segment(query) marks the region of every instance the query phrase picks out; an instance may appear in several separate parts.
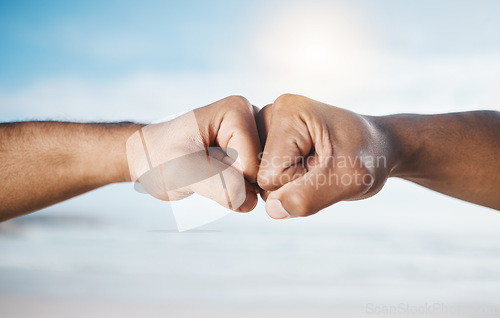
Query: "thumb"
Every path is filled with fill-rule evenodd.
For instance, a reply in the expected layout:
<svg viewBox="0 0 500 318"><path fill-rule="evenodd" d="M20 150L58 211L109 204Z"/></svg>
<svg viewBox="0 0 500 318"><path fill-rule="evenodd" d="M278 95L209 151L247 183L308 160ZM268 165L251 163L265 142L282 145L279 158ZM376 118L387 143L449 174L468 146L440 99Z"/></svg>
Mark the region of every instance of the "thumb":
<svg viewBox="0 0 500 318"><path fill-rule="evenodd" d="M278 219L309 216L335 203L352 197L358 193L361 189L355 186L352 171L348 171L341 169L334 169L331 167L317 166L302 176L276 190L269 193L266 203L266 210L270 217Z"/></svg>

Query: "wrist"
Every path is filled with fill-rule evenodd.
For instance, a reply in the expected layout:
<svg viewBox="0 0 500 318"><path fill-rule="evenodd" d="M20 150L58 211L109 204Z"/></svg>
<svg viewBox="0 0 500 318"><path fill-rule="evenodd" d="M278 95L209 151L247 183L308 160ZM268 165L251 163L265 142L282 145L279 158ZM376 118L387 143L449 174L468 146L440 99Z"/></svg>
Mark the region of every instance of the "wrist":
<svg viewBox="0 0 500 318"><path fill-rule="evenodd" d="M403 177L415 171L414 163L419 149L418 142L418 133L415 127L415 115L407 114L392 115L371 117L371 119L381 134L385 144L385 155L387 159L389 173L389 177Z"/></svg>
<svg viewBox="0 0 500 318"><path fill-rule="evenodd" d="M122 127L117 127L119 134L116 141L118 148L115 150L117 151L116 156L117 164L119 168L117 172L117 178L115 182L128 182L132 181L130 172L128 159L127 155L126 144L131 135L145 126L144 124L125 123ZM117 125L122 125L121 123Z"/></svg>
<svg viewBox="0 0 500 318"><path fill-rule="evenodd" d="M92 147L93 153L91 157L94 161L92 170L100 174L102 184L125 182L131 181L131 178L128 163L126 149L126 143L129 137L135 132L143 127L144 125L126 122L120 123L98 124L98 130L103 130L97 135L99 147Z"/></svg>

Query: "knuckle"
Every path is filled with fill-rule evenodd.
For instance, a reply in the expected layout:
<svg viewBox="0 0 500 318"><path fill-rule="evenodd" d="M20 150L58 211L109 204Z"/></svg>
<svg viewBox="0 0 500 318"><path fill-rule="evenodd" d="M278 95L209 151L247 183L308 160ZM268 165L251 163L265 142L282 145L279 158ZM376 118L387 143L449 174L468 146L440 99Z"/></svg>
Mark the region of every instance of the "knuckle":
<svg viewBox="0 0 500 318"><path fill-rule="evenodd" d="M275 101L275 103L277 103L292 100L296 99L299 96L297 95L288 93L284 93L279 96L278 97Z"/></svg>
<svg viewBox="0 0 500 318"><path fill-rule="evenodd" d="M258 114L258 118L267 119L268 119L273 108L273 106L272 104L268 104L259 110Z"/></svg>
<svg viewBox="0 0 500 318"><path fill-rule="evenodd" d="M280 109L289 107L291 105L296 103L301 100L301 96L293 94L287 93L281 95L277 98L273 104L273 109L279 110Z"/></svg>
<svg viewBox="0 0 500 318"><path fill-rule="evenodd" d="M239 95L233 95L226 97L224 100L228 105L232 109L236 109L244 111L252 111L252 106L250 102L244 97Z"/></svg>

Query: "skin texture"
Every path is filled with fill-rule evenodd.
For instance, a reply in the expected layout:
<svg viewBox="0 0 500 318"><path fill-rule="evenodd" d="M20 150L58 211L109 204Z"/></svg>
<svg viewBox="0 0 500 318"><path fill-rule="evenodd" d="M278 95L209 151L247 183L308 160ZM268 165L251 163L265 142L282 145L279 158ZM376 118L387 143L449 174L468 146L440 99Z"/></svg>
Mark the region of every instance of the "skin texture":
<svg viewBox="0 0 500 318"><path fill-rule="evenodd" d="M389 177L400 177L453 197L500 210L500 165L496 162L500 154L500 112L482 111L434 115L405 114L377 117L361 115L301 96L285 94L259 112L243 97L231 96L165 123L145 126L131 123L91 124L56 122L28 122L0 124L0 172L3 182L0 192L0 221L35 211L107 184L130 181L142 178L140 160L127 161L127 140L141 130L149 146L150 156L160 162L201 153L203 158L148 175L145 185L153 184L147 191L161 200L178 200L196 192L238 212L248 212L257 205L256 181L259 185L269 215L277 219L311 215L339 201L365 199L379 192ZM206 163L210 156L211 173L223 171L228 195L222 196L223 191L210 180L196 185L186 184L176 187L176 180L191 173ZM174 185L158 192L154 185L169 184L173 180ZM243 183L236 182L241 174L245 177ZM132 155L141 153L132 146ZM229 196L234 205L224 203ZM238 155L231 154L228 149L234 149ZM210 147L221 147L215 151ZM261 145L265 146L261 155Z"/></svg>
<svg viewBox="0 0 500 318"><path fill-rule="evenodd" d="M311 215L339 201L364 199L374 195L381 189L389 177L400 177L453 197L500 210L500 167L495 160L500 157L500 112L482 111L435 115L421 115L407 114L376 117L364 116L301 96L286 94L279 97L274 103L263 108L257 118L261 141L265 145L258 177L258 184L263 189L262 196L266 201L266 210L271 217L278 219Z"/></svg>
<svg viewBox="0 0 500 318"><path fill-rule="evenodd" d="M129 137L145 126L131 123L107 124L89 124L58 122L24 122L0 124L0 174L3 178L3 183L0 189L0 221L32 212L108 184L131 181L126 151L126 144ZM256 181L258 169L258 154L261 150L254 117L254 109L247 100L239 96L231 96L212 104L195 110L198 127L189 129L180 127L174 134L163 139L162 147L173 150L188 146L197 149L204 149L210 146L229 147L236 149L239 155L240 168L245 177L245 185L246 197L240 206L232 206L234 210L245 212L252 210L257 202L255 186L249 186Z"/></svg>
<svg viewBox="0 0 500 318"><path fill-rule="evenodd" d="M142 128L141 132L131 137L127 143L127 153L132 179L138 179L145 190L156 198L168 201L179 200L185 198L193 193L197 193L215 201L227 208L240 212L247 212L253 209L257 203L257 189L255 185L261 148L252 105L244 97L232 96L214 103L194 110L167 122L149 125Z"/></svg>
<svg viewBox="0 0 500 318"><path fill-rule="evenodd" d="M116 124L89 124L58 122L22 122L22 123L0 124L0 174L3 178L0 193L0 220L4 220L32 212L110 183L126 181L130 179L127 166L124 147L127 137L142 126L130 123Z"/></svg>

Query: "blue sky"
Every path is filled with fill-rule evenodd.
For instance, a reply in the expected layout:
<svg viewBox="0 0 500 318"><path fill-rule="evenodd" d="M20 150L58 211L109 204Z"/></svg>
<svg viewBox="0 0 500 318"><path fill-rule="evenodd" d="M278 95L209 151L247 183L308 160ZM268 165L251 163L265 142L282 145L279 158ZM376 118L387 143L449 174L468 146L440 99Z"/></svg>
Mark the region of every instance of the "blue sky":
<svg viewBox="0 0 500 318"><path fill-rule="evenodd" d="M239 42L238 36L243 28L244 20L238 17L238 12L242 12L242 5L228 1L218 3L181 1L175 2L158 1L154 2L100 1L68 2L63 1L29 2L5 1L0 4L1 42L3 47L0 57L2 64L1 82L9 87L13 80L19 86L25 81L32 81L45 76L62 75L74 75L103 78L116 77L128 72L144 69L163 71L183 69L208 69L219 66L220 61L217 57L218 52L228 50Z"/></svg>
<svg viewBox="0 0 500 318"><path fill-rule="evenodd" d="M329 2L271 1L86 1L77 2L56 1L1 1L0 6L0 41L2 49L0 53L0 85L7 89L18 89L24 84L52 76L76 76L93 79L114 79L130 73L146 70L161 72L220 69L246 63L258 63L250 52L254 43L248 40L253 37L259 37L263 26L269 27L271 21L290 7L301 6L307 13L307 7L348 7L362 18L364 27L370 31L378 46L406 57L467 56L472 54L490 52L497 53L500 47L500 23L496 16L500 9L498 1L333 1ZM338 12L333 8L331 18L336 21ZM301 22L299 18L296 22L300 27Z"/></svg>

